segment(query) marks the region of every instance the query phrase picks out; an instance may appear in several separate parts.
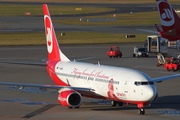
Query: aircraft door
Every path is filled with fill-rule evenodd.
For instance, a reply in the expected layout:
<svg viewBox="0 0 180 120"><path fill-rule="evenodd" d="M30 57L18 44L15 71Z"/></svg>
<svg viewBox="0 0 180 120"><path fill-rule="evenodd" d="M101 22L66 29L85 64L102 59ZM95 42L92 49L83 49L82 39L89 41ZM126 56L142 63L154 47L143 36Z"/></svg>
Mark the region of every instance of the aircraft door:
<svg viewBox="0 0 180 120"><path fill-rule="evenodd" d="M148 46L147 44L148 48L148 50L147 48L148 52L160 52L158 50L158 46L157 37L155 36L148 36L147 39Z"/></svg>
<svg viewBox="0 0 180 120"><path fill-rule="evenodd" d="M179 52L180 48L180 40L177 40L177 49Z"/></svg>
<svg viewBox="0 0 180 120"><path fill-rule="evenodd" d="M128 83L130 78L128 76L124 81L124 92L127 93L128 93Z"/></svg>

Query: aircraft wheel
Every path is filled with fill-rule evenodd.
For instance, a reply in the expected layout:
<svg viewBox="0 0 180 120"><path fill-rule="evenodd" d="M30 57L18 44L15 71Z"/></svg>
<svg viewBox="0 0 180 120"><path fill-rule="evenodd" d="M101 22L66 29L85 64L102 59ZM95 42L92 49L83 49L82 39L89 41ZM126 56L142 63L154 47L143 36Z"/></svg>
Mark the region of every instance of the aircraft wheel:
<svg viewBox="0 0 180 120"><path fill-rule="evenodd" d="M178 70L174 68L173 68L172 69L174 72Z"/></svg>
<svg viewBox="0 0 180 120"><path fill-rule="evenodd" d="M117 101L111 101L111 104L113 107L117 105Z"/></svg>
<svg viewBox="0 0 180 120"><path fill-rule="evenodd" d="M158 67L161 65L158 63L157 66Z"/></svg>
<svg viewBox="0 0 180 120"><path fill-rule="evenodd" d="M136 57L134 53L133 56L134 57Z"/></svg>
<svg viewBox="0 0 180 120"><path fill-rule="evenodd" d="M145 114L145 110L142 108L140 108L138 112L139 115L144 115Z"/></svg>
<svg viewBox="0 0 180 120"><path fill-rule="evenodd" d="M123 106L123 102L118 102L118 106Z"/></svg>

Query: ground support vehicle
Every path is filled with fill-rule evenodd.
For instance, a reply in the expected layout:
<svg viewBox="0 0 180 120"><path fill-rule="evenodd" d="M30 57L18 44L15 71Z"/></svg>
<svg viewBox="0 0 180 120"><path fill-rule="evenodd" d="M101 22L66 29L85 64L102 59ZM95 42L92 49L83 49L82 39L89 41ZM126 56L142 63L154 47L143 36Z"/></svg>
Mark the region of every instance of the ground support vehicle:
<svg viewBox="0 0 180 120"><path fill-rule="evenodd" d="M148 55L147 48L143 47L134 47L134 50L133 57L139 57L137 58L144 57L148 57Z"/></svg>
<svg viewBox="0 0 180 120"><path fill-rule="evenodd" d="M170 57L165 60L164 69L168 71L175 71L180 70L180 59L172 57Z"/></svg>
<svg viewBox="0 0 180 120"><path fill-rule="evenodd" d="M112 57L116 58L120 57L121 59L122 55L122 52L121 52L119 47L115 46L110 46L107 52L107 54L111 59Z"/></svg>

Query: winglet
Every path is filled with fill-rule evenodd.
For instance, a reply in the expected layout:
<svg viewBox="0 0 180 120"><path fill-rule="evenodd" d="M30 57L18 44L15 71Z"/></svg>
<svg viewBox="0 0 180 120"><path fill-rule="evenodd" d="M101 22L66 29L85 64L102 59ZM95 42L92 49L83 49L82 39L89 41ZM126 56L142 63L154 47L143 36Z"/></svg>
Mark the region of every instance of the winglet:
<svg viewBox="0 0 180 120"><path fill-rule="evenodd" d="M50 14L48 8L47 4L43 4L44 18L45 33L46 35L47 48L48 54L48 60L51 61L70 61L61 51L59 47L59 46L56 36L54 28L52 22Z"/></svg>

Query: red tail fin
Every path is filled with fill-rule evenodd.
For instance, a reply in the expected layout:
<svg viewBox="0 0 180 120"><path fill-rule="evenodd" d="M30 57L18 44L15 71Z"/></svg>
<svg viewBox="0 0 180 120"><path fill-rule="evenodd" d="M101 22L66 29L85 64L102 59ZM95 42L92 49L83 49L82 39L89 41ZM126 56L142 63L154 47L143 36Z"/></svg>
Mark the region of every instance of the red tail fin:
<svg viewBox="0 0 180 120"><path fill-rule="evenodd" d="M51 17L48 9L47 4L43 4L44 18L45 31L46 37L47 46L48 56L48 60L51 61L69 61L69 59L60 51L58 43L55 32L51 19Z"/></svg>
<svg viewBox="0 0 180 120"><path fill-rule="evenodd" d="M167 0L156 0L156 2L159 14L160 20L162 26L163 32L166 32L170 30L176 29L176 30L180 28L180 19L176 12L175 11L172 7L168 2Z"/></svg>

